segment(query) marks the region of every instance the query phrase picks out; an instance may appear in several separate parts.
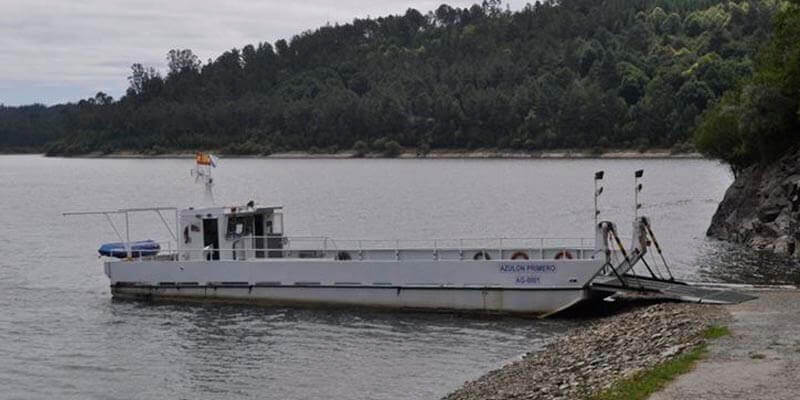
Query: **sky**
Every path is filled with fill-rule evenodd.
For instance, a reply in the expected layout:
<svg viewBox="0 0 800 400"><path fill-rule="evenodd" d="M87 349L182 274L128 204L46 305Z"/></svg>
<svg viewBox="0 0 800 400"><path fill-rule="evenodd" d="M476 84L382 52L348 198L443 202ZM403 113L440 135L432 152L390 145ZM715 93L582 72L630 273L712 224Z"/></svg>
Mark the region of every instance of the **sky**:
<svg viewBox="0 0 800 400"><path fill-rule="evenodd" d="M311 0L303 1L215 0L137 0L133 1L105 0L0 0L0 103L9 106L36 103L49 105L76 101L93 96L100 90L116 99L125 93L131 64L136 63L155 67L163 73L166 69L165 55L170 48L191 49L203 62L215 58L227 50L261 42L273 42L328 24L351 22L355 18L375 17L393 14L404 14L406 9L415 8L424 14L442 4L444 0ZM452 0L445 2L453 7L466 7L477 1ZM517 10L525 4L521 1L510 1L510 7Z"/></svg>

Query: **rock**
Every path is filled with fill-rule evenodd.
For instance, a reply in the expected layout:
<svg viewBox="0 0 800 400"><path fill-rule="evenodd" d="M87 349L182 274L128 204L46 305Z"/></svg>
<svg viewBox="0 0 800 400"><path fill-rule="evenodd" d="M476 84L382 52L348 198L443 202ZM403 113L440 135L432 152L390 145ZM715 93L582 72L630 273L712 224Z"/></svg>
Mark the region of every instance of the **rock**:
<svg viewBox="0 0 800 400"><path fill-rule="evenodd" d="M712 219L707 235L719 239L742 243L757 249L764 249L787 255L800 256L800 252L796 251L798 239L800 239L800 163L800 150L785 156L779 160L768 165L754 165L738 173L734 182L727 190Z"/></svg>
<svg viewBox="0 0 800 400"><path fill-rule="evenodd" d="M759 220L764 223L768 223L774 221L780 214L784 207L777 205L771 205L758 209L757 214Z"/></svg>
<svg viewBox="0 0 800 400"><path fill-rule="evenodd" d="M795 250L795 243L794 239L786 235L780 237L774 242L773 247L773 251L776 253L790 256L794 254Z"/></svg>
<svg viewBox="0 0 800 400"><path fill-rule="evenodd" d="M671 357L675 355L676 355L682 350L682 346L680 345L674 345L672 346L671 346L666 350L659 355L664 358Z"/></svg>

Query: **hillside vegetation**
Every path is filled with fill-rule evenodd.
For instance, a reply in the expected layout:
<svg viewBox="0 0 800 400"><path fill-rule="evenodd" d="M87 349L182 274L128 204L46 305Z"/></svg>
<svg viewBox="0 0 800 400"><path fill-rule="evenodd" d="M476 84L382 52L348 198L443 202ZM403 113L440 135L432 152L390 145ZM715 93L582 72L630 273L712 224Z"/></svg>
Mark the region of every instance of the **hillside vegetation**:
<svg viewBox="0 0 800 400"><path fill-rule="evenodd" d="M695 135L698 148L708 155L722 159L731 165L735 173L749 166L759 163L766 164L797 148L800 144L800 0L792 0L791 4L785 2L775 18L774 33L769 41L757 55L754 67L754 74L726 93L704 113Z"/></svg>
<svg viewBox="0 0 800 400"><path fill-rule="evenodd" d="M738 81L753 74L755 53L771 36L773 16L785 3L769 0L730 1L716 0L548 0L511 13L496 0L462 9L444 5L426 14L410 8L404 15L355 20L348 24L322 27L284 40L235 48L204 64L188 49L175 49L167 54L169 69L163 73L139 64L133 64L127 93L117 101L102 93L77 103L55 106L0 107L0 149L43 149L52 154L129 151L155 153L203 148L243 154L266 154L278 151L334 152L345 149L396 153L401 146L425 150L490 148L532 150L564 148L687 148L700 116L710 104L699 141L704 151L733 161L743 146L737 132L731 139L709 125L723 127L742 105L772 103L774 92L754 93ZM774 42L755 64L759 71L784 49ZM787 26L789 15L778 19L779 30L796 30L798 24ZM782 81L781 77L770 73L751 82ZM758 129L748 123L734 132ZM779 107L796 107L797 96L791 101ZM722 145L707 146L707 138Z"/></svg>

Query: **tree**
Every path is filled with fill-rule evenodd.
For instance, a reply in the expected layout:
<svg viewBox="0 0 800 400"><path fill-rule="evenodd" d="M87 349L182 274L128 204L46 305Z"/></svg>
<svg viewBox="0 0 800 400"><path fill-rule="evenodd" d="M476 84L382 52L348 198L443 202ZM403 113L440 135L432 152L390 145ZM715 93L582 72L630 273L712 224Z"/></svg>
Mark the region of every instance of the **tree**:
<svg viewBox="0 0 800 400"><path fill-rule="evenodd" d="M129 94L136 95L145 95L154 94L160 89L162 82L160 74L152 67L146 69L142 64L136 63L131 66L131 74L128 79L130 85L128 91Z"/></svg>
<svg viewBox="0 0 800 400"><path fill-rule="evenodd" d="M714 96L713 92L705 82L692 79L683 84L677 93L677 97L680 102L685 105L694 105L699 110L705 109L707 102L715 97Z"/></svg>
<svg viewBox="0 0 800 400"><path fill-rule="evenodd" d="M618 63L617 69L621 79L619 90L619 95L625 99L628 104L636 104L644 94L645 88L649 80L647 76L643 71L632 64L627 62Z"/></svg>
<svg viewBox="0 0 800 400"><path fill-rule="evenodd" d="M93 100L94 100L95 104L100 105L109 105L114 102L113 101L113 97L108 95L101 91L102 92L97 92Z"/></svg>
<svg viewBox="0 0 800 400"><path fill-rule="evenodd" d="M168 75L175 75L192 72L199 72L200 62L197 56L193 54L192 50L188 49L173 49L168 52L166 57L169 71Z"/></svg>
<svg viewBox="0 0 800 400"><path fill-rule="evenodd" d="M399 143L393 140L385 142L384 149L384 156L389 157L397 157L402 152L402 148Z"/></svg>
<svg viewBox="0 0 800 400"><path fill-rule="evenodd" d="M353 156L358 158L363 157L364 157L369 150L368 146L364 141L360 140L354 143L353 148L353 152L354 152Z"/></svg>
<svg viewBox="0 0 800 400"><path fill-rule="evenodd" d="M738 92L732 91L727 93L719 103L705 112L702 117L702 121L697 128L694 135L695 145L699 151L709 156L723 160L729 164L735 175L754 161L751 152L747 149L745 141L739 126L739 120L741 109L738 104Z"/></svg>
<svg viewBox="0 0 800 400"><path fill-rule="evenodd" d="M741 96L741 105L739 126L749 148L757 151L761 160L768 161L782 154L788 149L792 149L797 145L800 134L795 128L797 124L797 116L795 112L797 101L786 96L777 88L764 85L752 84L744 87Z"/></svg>

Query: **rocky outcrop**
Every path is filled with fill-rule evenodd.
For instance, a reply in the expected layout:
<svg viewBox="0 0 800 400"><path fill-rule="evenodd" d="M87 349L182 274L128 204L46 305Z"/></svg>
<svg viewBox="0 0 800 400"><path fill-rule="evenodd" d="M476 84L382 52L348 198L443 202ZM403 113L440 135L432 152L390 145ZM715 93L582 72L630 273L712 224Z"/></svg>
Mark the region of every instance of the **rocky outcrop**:
<svg viewBox="0 0 800 400"><path fill-rule="evenodd" d="M734 182L727 191L714 216L707 232L708 236L724 240L741 243L757 249L771 250L777 253L795 256L800 256L800 232L798 222L800 222L800 151L795 151L771 164L752 166L738 174Z"/></svg>

